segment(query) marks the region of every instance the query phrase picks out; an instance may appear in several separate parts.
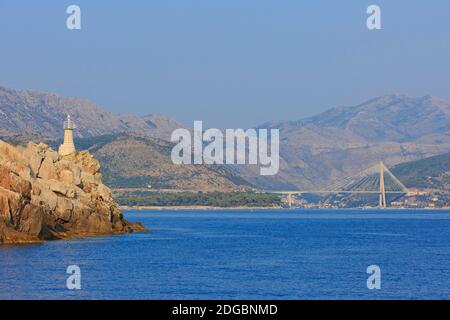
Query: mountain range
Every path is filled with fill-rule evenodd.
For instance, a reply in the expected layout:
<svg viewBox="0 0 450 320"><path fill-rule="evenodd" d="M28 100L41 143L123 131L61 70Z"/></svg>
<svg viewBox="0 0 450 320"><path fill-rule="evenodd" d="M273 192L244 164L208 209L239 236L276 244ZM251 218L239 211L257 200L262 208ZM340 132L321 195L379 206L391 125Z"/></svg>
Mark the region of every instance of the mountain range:
<svg viewBox="0 0 450 320"><path fill-rule="evenodd" d="M314 190L324 188L343 177L358 173L378 162L383 161L390 166L448 152L450 151L450 104L440 99L429 96L413 98L402 95L388 95L372 99L357 106L333 108L316 116L302 120L276 123L265 123L263 127L280 129L281 144L280 149L283 164L278 178L291 182L297 187ZM249 176L244 173L244 178Z"/></svg>
<svg viewBox="0 0 450 320"><path fill-rule="evenodd" d="M78 125L76 143L91 151L102 163L105 181L118 187L154 185L171 188L191 189L194 185L202 185L202 190L228 190L253 186L266 189L292 189L315 190L324 188L344 177L355 174L383 160L390 167L400 164L450 152L450 104L431 95L416 98L395 94L375 98L355 106L332 108L316 116L296 121L269 122L262 124L260 128L280 128L280 172L275 176L263 177L259 175L259 166L188 166L181 168L170 163L169 152L171 144L168 140L173 129L183 127L175 120L162 116L115 115L88 101L46 93L14 90L0 87L0 136L4 139L26 135L57 142L62 134L62 123L67 113L71 114ZM193 178L200 177L201 183Z"/></svg>
<svg viewBox="0 0 450 320"><path fill-rule="evenodd" d="M169 117L158 115L139 116L132 114L115 115L90 101L53 94L33 91L21 91L0 87L0 131L4 136L8 133L35 136L45 138L57 138L61 136L61 125L68 113L79 125L75 133L75 137L87 137L126 132L135 132L147 136L168 139L173 130L182 126Z"/></svg>

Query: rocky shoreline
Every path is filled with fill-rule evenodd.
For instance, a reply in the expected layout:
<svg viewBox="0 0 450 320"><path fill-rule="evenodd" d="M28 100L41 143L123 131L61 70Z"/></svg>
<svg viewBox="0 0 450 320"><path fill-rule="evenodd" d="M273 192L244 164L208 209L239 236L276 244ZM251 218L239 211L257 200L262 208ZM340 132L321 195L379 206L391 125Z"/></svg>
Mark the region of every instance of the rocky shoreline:
<svg viewBox="0 0 450 320"><path fill-rule="evenodd" d="M10 244L37 243L45 240L68 239L77 236L120 234L147 230L139 223L131 223L124 219L120 209L113 199L111 190L102 183L99 162L86 151L74 153L63 157L44 144L29 143L26 147L10 145L0 140L0 244Z"/></svg>

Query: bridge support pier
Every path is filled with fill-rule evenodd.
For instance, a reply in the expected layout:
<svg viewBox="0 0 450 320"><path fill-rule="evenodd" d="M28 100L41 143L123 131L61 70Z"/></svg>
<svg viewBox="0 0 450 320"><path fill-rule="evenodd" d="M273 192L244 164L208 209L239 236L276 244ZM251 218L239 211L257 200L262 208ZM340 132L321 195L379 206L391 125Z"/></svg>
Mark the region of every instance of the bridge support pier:
<svg viewBox="0 0 450 320"><path fill-rule="evenodd" d="M290 209L292 206L292 193L289 193L288 196L288 205Z"/></svg>

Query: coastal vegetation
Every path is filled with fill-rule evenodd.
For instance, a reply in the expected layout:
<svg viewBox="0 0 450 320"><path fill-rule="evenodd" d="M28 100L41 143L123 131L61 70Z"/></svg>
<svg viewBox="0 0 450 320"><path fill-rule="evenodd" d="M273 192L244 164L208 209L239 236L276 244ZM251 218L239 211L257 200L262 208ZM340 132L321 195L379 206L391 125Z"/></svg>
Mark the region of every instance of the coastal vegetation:
<svg viewBox="0 0 450 320"><path fill-rule="evenodd" d="M407 187L422 188L432 188L437 189L450 190L450 184L449 180L450 174L450 153L430 157L416 161L404 163L395 166L392 171Z"/></svg>
<svg viewBox="0 0 450 320"><path fill-rule="evenodd" d="M116 200L120 205L127 206L206 206L227 208L228 207L273 207L280 206L281 202L280 198L276 195L272 194L268 194L245 192L212 192L206 193L202 192L192 193L194 192L171 193L147 192L143 192L139 194L116 196Z"/></svg>

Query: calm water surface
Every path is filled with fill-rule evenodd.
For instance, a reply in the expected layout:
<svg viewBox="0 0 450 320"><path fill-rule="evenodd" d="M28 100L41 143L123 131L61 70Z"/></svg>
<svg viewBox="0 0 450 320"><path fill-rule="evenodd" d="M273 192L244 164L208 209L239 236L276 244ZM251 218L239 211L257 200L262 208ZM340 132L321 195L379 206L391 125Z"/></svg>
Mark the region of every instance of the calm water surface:
<svg viewBox="0 0 450 320"><path fill-rule="evenodd" d="M450 299L450 211L324 211L293 211L162 211L131 211L124 213L129 220L142 222L154 232L128 235L48 242L38 245L0 247L0 299L246 299L420 299ZM66 267L74 264L81 267L82 290L72 292L66 288ZM381 267L381 290L368 290L366 268L374 264Z"/></svg>

